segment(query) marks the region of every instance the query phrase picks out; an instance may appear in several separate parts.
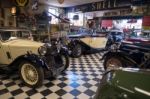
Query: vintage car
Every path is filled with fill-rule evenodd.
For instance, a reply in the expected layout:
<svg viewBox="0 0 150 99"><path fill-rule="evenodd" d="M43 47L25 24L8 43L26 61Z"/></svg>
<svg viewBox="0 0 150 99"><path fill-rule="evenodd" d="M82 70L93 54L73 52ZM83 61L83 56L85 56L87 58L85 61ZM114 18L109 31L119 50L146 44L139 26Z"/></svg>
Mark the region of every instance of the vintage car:
<svg viewBox="0 0 150 99"><path fill-rule="evenodd" d="M138 42L145 43L149 43L150 45L150 31L149 30L145 30L145 31L140 32L142 33L137 32L133 32L130 37L126 39L127 41L136 42L137 43ZM132 34L133 34L133 35L132 36Z"/></svg>
<svg viewBox="0 0 150 99"><path fill-rule="evenodd" d="M112 47L111 48L107 53L105 53L102 59L104 59L104 69L109 69L119 67L126 67L128 66L142 68L148 68L150 64L150 44L146 43L138 42L124 41L120 44L117 44Z"/></svg>
<svg viewBox="0 0 150 99"><path fill-rule="evenodd" d="M89 52L93 50L96 51L103 51L105 48L107 41L106 34L99 34L83 29L85 30L81 29L83 30L79 30L76 34L68 35L69 40L68 45L68 47L71 51L71 56L75 57L79 57L85 52Z"/></svg>
<svg viewBox="0 0 150 99"><path fill-rule="evenodd" d="M61 46L62 45L57 45L48 43L46 44L38 42L32 41L29 36L29 31L25 29L18 28L4 27L5 28L0 28L0 68L6 68L18 70L19 74L21 78L27 86L32 87L38 87L42 85L44 78L45 77L49 76L50 77L54 77L56 76L67 69L69 65L68 53L67 49Z"/></svg>
<svg viewBox="0 0 150 99"><path fill-rule="evenodd" d="M150 71L149 69L145 69L129 68L121 68L117 70L115 70L107 71L103 76L101 80L95 96L94 99L150 99L150 85L149 87L150 79Z"/></svg>

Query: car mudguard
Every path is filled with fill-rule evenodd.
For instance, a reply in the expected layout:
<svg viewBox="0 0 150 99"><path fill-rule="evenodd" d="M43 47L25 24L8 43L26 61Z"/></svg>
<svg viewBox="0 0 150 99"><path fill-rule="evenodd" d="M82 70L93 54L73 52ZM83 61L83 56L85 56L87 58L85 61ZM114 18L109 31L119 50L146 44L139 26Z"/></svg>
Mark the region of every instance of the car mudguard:
<svg viewBox="0 0 150 99"><path fill-rule="evenodd" d="M69 55L70 53L67 47L62 47L60 51L60 53L65 55Z"/></svg>
<svg viewBox="0 0 150 99"><path fill-rule="evenodd" d="M149 73L147 69L128 68L127 68L124 68L120 69L106 72L103 76L100 82L101 82L99 86L98 87L97 92L94 98L95 99L149 99L150 96L149 95L150 85L149 87L150 79L150 71Z"/></svg>
<svg viewBox="0 0 150 99"><path fill-rule="evenodd" d="M91 49L91 47L80 40L72 40L68 45L69 49L73 49L77 44L80 44L82 46L82 50L86 51Z"/></svg>
<svg viewBox="0 0 150 99"><path fill-rule="evenodd" d="M14 59L16 60L12 62L14 63L9 64L13 66L18 66L19 65L21 61L26 60L33 63L37 64L37 66L41 66L46 69L50 69L48 67L42 58L35 54L28 54L30 53L20 56L16 59Z"/></svg>
<svg viewBox="0 0 150 99"><path fill-rule="evenodd" d="M137 66L139 65L131 58L130 59L130 55L124 52L119 51L117 52L110 52L110 51L106 53L102 56L101 60L104 60L109 57L115 56L120 57L120 58L129 62Z"/></svg>

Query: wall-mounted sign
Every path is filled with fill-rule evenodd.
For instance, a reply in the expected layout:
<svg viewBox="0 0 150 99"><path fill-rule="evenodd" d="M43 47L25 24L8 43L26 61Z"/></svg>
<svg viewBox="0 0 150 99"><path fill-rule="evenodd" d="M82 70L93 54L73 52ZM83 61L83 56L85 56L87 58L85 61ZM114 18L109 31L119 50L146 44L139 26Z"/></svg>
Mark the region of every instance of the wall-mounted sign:
<svg viewBox="0 0 150 99"><path fill-rule="evenodd" d="M80 11L85 12L97 11L104 10L114 9L125 8L130 8L131 4L131 2L128 2L131 0L106 0L102 1L96 2L80 5L72 7L70 7L66 8L66 11L69 12L76 12Z"/></svg>
<svg viewBox="0 0 150 99"><path fill-rule="evenodd" d="M145 13L147 13L147 6L132 6L132 14L137 15L141 15Z"/></svg>
<svg viewBox="0 0 150 99"><path fill-rule="evenodd" d="M117 10L114 10L106 12L104 12L104 17L118 16L127 16L132 14L132 10L130 9L121 9Z"/></svg>
<svg viewBox="0 0 150 99"><path fill-rule="evenodd" d="M15 0L15 1L18 7L19 6L23 7L26 6L28 4L29 0Z"/></svg>
<svg viewBox="0 0 150 99"><path fill-rule="evenodd" d="M143 18L142 25L144 30L150 30L150 16L144 16Z"/></svg>

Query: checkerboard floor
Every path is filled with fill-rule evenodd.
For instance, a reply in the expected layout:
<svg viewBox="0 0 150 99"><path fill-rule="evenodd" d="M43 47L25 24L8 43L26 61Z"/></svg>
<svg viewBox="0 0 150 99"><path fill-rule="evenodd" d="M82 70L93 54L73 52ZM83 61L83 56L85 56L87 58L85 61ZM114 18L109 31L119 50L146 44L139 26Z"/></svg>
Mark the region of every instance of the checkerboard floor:
<svg viewBox="0 0 150 99"><path fill-rule="evenodd" d="M92 99L95 94L100 81L102 75L101 75L103 71L102 64L100 61L101 55L98 53L96 54L83 55L82 57L78 58L70 58L70 66L67 71L63 74L54 79L45 79L42 87L35 89L30 88L25 86L19 78L18 74L16 73L10 74L2 73L0 70L0 99L26 99L24 98L29 99Z"/></svg>

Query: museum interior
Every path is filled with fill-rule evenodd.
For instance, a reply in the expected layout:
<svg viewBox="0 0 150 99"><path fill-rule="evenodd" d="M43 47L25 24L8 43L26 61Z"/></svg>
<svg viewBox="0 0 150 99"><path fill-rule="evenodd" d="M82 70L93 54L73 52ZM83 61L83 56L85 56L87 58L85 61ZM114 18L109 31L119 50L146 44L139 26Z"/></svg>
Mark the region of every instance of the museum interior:
<svg viewBox="0 0 150 99"><path fill-rule="evenodd" d="M0 0L0 99L150 99L150 24L150 0Z"/></svg>

